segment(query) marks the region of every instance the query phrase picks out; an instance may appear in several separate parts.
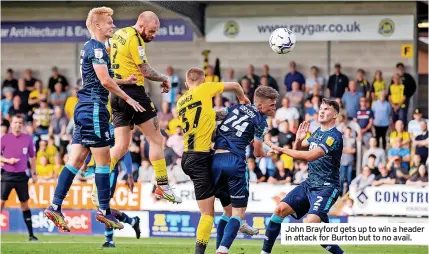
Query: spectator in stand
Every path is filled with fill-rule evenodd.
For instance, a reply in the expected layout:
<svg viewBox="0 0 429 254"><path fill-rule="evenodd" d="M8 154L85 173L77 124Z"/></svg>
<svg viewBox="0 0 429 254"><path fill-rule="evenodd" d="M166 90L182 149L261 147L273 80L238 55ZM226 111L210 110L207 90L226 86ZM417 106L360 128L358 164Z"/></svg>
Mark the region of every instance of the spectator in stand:
<svg viewBox="0 0 429 254"><path fill-rule="evenodd" d="M372 185L375 179L375 177L371 172L370 168L368 166L364 166L361 171L359 175L351 181L350 186L350 191L355 193L361 191L367 187Z"/></svg>
<svg viewBox="0 0 429 254"><path fill-rule="evenodd" d="M400 145L400 147L406 148L410 148L411 140L411 136L408 132L404 130L404 123L400 120L399 120L395 122L395 130L391 132L390 137L390 142L391 146L394 146L394 142L395 142L397 137L398 137L402 138L402 142Z"/></svg>
<svg viewBox="0 0 429 254"><path fill-rule="evenodd" d="M304 120L309 122L316 121L317 121L317 111L313 106L310 99L306 99L304 105L304 110L305 116Z"/></svg>
<svg viewBox="0 0 429 254"><path fill-rule="evenodd" d="M249 172L249 181L252 182L256 183L265 182L267 179L265 175L262 172L257 165L255 160L253 157L249 157L247 160L247 165Z"/></svg>
<svg viewBox="0 0 429 254"><path fill-rule="evenodd" d="M292 146L293 142L295 141L296 135L292 132L291 131L289 127L288 120L281 122L278 129L279 129L278 140L280 148L281 147L288 145Z"/></svg>
<svg viewBox="0 0 429 254"><path fill-rule="evenodd" d="M248 79L250 82L250 87L252 94L253 94L256 89L260 84L260 77L258 76L254 73L255 71L254 66L250 64L247 69L247 74L242 77L242 81L244 79ZM252 97L252 99L249 97L250 100L254 99Z"/></svg>
<svg viewBox="0 0 429 254"><path fill-rule="evenodd" d="M405 72L405 67L403 63L398 63L396 66L396 73L399 75L400 81L399 83L404 85L405 89L404 94L406 98L405 103L405 114L404 118L406 121L407 117L407 113L409 105L410 99L414 94L416 90L416 83L414 79L410 74ZM394 80L392 80L392 85L394 82Z"/></svg>
<svg viewBox="0 0 429 254"><path fill-rule="evenodd" d="M167 141L166 146L170 148L175 152L178 157L182 157L184 149L183 136L183 131L181 127L177 125L176 129L176 133L170 136Z"/></svg>
<svg viewBox="0 0 429 254"><path fill-rule="evenodd" d="M221 94L217 94L216 96L215 94L214 101L214 107L213 107L215 111L219 111L225 108L224 106L223 99Z"/></svg>
<svg viewBox="0 0 429 254"><path fill-rule="evenodd" d="M348 121L347 117L344 115L339 115L339 121L337 124L336 128L341 132L344 134L346 130L346 128L350 127L352 131L351 135L353 138L357 138L357 140L362 140L361 135L360 126L354 121Z"/></svg>
<svg viewBox="0 0 429 254"><path fill-rule="evenodd" d="M206 82L218 82L220 81L219 76L214 74L214 69L212 65L208 65L206 71L207 74L205 78L206 78Z"/></svg>
<svg viewBox="0 0 429 254"><path fill-rule="evenodd" d="M392 121L395 122L398 120L402 120L403 122L407 122L406 119L406 104L405 87L401 82L400 78L398 74L395 74L392 79L392 83L389 88L389 101L393 110L392 113Z"/></svg>
<svg viewBox="0 0 429 254"><path fill-rule="evenodd" d="M408 173L410 177L414 175L418 171L418 167L422 164L424 165L424 163L422 163L420 155L416 154L414 154L410 163L410 168Z"/></svg>
<svg viewBox="0 0 429 254"><path fill-rule="evenodd" d="M29 100L30 91L29 91L26 89L24 80L19 80L18 83L18 89L19 90L15 91L15 95L19 96L21 99L21 103L22 109L26 112L28 112L29 108L28 100Z"/></svg>
<svg viewBox="0 0 429 254"><path fill-rule="evenodd" d="M279 91L279 87L277 82L269 73L269 68L268 64L264 64L263 67L263 72L261 76L261 86L262 84L262 77L265 77L267 80L267 85L272 88L276 90L277 91Z"/></svg>
<svg viewBox="0 0 429 254"><path fill-rule="evenodd" d="M426 163L428 156L429 138L428 133L427 122L425 121L420 121L420 122L422 133L413 139L413 144L415 147L415 153L419 155L420 155L422 163Z"/></svg>
<svg viewBox="0 0 429 254"><path fill-rule="evenodd" d="M49 181L54 179L54 173L53 166L50 164L49 163L48 158L44 156L41 156L40 160L40 164L36 165L36 170L38 177L39 182L49 182Z"/></svg>
<svg viewBox="0 0 429 254"><path fill-rule="evenodd" d="M304 92L302 92L299 88L300 85L299 84L297 81L293 81L295 82L292 82L292 91L287 92L285 96L289 99L291 107L293 107L297 109L300 113L301 116L303 113L303 108Z"/></svg>
<svg viewBox="0 0 429 254"><path fill-rule="evenodd" d="M327 85L327 89L326 93L328 98L342 98L346 90L347 87L348 89L349 80L347 76L341 73L341 66L338 62L336 65L335 63L335 73L329 77L329 79Z"/></svg>
<svg viewBox="0 0 429 254"><path fill-rule="evenodd" d="M320 93L316 95L322 95L321 91L323 91L324 85L324 79L323 77L319 75L319 71L318 67L314 66L312 66L311 69L311 75L306 79L305 86L305 90L306 94L311 95L309 96L313 95L313 91L314 87L318 87Z"/></svg>
<svg viewBox="0 0 429 254"><path fill-rule="evenodd" d="M74 116L74 111L75 107L77 104L78 100L77 95L77 91L80 89L78 87L71 89L72 91L71 96L68 97L64 106L65 114L68 120L72 119Z"/></svg>
<svg viewBox="0 0 429 254"><path fill-rule="evenodd" d="M60 83L61 85L61 92L66 92L68 89L69 84L67 80L64 76L59 74L58 69L55 65L52 69L52 74L48 82L48 87L51 93L53 93L57 90L55 88L56 84Z"/></svg>
<svg viewBox="0 0 429 254"><path fill-rule="evenodd" d="M35 108L39 104L43 94L44 95L47 100L49 97L49 90L45 88L43 88L43 84L42 81L38 80L35 82L34 89L31 93L30 93L28 101L28 105L29 104L31 108Z"/></svg>
<svg viewBox="0 0 429 254"><path fill-rule="evenodd" d="M295 129L293 128L297 128L298 124L298 121L300 116L298 111L296 108L290 107L289 103L289 99L285 96L282 100L282 107L278 109L277 110L275 116L275 121L273 121L273 127L278 127L281 122L286 120L289 122L290 128Z"/></svg>
<svg viewBox="0 0 429 254"><path fill-rule="evenodd" d="M287 92L292 91L292 83L295 81L299 83L300 87L299 89L303 91L305 91L305 78L303 74L296 70L296 63L293 61L292 60L289 64L289 73L285 76L284 83Z"/></svg>
<svg viewBox="0 0 429 254"><path fill-rule="evenodd" d="M407 185L424 186L428 186L428 172L425 165L420 165L418 169L418 173L412 176L406 183Z"/></svg>
<svg viewBox="0 0 429 254"><path fill-rule="evenodd" d="M377 176L372 183L372 186L380 186L386 184L386 185L390 185L395 184L396 180L395 175L391 172L387 170L386 165L382 163L379 166L380 175Z"/></svg>
<svg viewBox="0 0 429 254"><path fill-rule="evenodd" d="M168 124L173 118L173 116L170 109L170 105L167 101L163 101L161 105L161 112L160 110L157 114L159 122L159 126L161 130L164 130L168 128Z"/></svg>
<svg viewBox="0 0 429 254"><path fill-rule="evenodd" d="M51 134L56 135L65 135L68 122L66 118L63 113L63 109L59 106L55 106L54 109L54 115L50 123Z"/></svg>
<svg viewBox="0 0 429 254"><path fill-rule="evenodd" d="M11 91L7 91L5 94L5 98L0 101L1 109L1 114L2 118L6 117L8 115L9 111L9 110L13 105L13 92Z"/></svg>
<svg viewBox="0 0 429 254"><path fill-rule="evenodd" d="M234 69L230 68L228 68L226 74L226 76L222 78L222 82L238 82L238 81L234 76L235 74ZM231 103L234 104L237 102L237 98L236 97L235 92L231 91L224 91L221 95Z"/></svg>
<svg viewBox="0 0 429 254"><path fill-rule="evenodd" d="M369 148L369 141L372 136L372 130L374 118L374 115L372 111L368 106L369 105L369 101L367 98L363 97L359 99L360 108L357 112L357 116L355 120L359 125L361 129L361 134L364 144L367 149Z"/></svg>
<svg viewBox="0 0 429 254"><path fill-rule="evenodd" d="M13 70L9 68L8 70L7 68L6 78L3 82L2 87L2 96L5 92L9 91L14 92L18 89L18 81L15 79Z"/></svg>
<svg viewBox="0 0 429 254"><path fill-rule="evenodd" d="M410 168L408 163L409 163L411 159L411 153L409 148L407 148L401 147L402 139L401 137L397 137L394 142L393 147L388 150L388 164L394 161L397 156L401 159L403 167L406 169Z"/></svg>
<svg viewBox="0 0 429 254"><path fill-rule="evenodd" d="M351 136L352 131L350 127L346 128L343 137L343 152L341 157L340 166L340 193L344 193L343 185L345 180L347 181L347 188L349 187L352 180L353 166L355 161L356 147L356 139Z"/></svg>
<svg viewBox="0 0 429 254"><path fill-rule="evenodd" d="M13 104L10 108L6 117L7 120L11 120L11 117L15 115L20 114L24 117L24 121L26 119L26 115L27 113L23 108L22 103L21 105L21 100L20 96L16 95L13 98Z"/></svg>
<svg viewBox="0 0 429 254"><path fill-rule="evenodd" d="M347 200L346 198L345 204L342 208L340 214L338 215L343 216L350 216L355 215L355 210L354 212L353 205L354 203L352 199L348 198Z"/></svg>
<svg viewBox="0 0 429 254"><path fill-rule="evenodd" d="M244 77L241 81L241 85L243 89L244 93L249 100L253 103L253 92L251 86L251 81L249 79L245 78Z"/></svg>
<svg viewBox="0 0 429 254"><path fill-rule="evenodd" d="M364 97L368 99L371 99L370 94L370 90L371 86L369 82L365 79L365 71L362 69L358 69L356 73L356 81L357 91L363 94L363 98Z"/></svg>
<svg viewBox="0 0 429 254"><path fill-rule="evenodd" d="M34 120L34 125L36 129L36 133L41 135L44 134L48 134L48 130L50 125L51 117L52 119L53 110L50 108L46 99L41 99L40 102L40 106L34 110L33 118Z"/></svg>
<svg viewBox="0 0 429 254"><path fill-rule="evenodd" d="M273 176L269 177L267 183L272 184L282 184L291 183L293 175L291 171L285 169L284 164L282 160L278 160L275 165L276 165L276 170Z"/></svg>
<svg viewBox="0 0 429 254"><path fill-rule="evenodd" d="M370 154L368 158L368 163L366 164L362 164L368 166L370 169L372 174L375 174L373 175L378 176L380 173L376 164L375 165L376 157L374 154Z"/></svg>
<svg viewBox="0 0 429 254"><path fill-rule="evenodd" d="M380 163L386 163L386 157L385 150L381 148L377 147L377 142L376 138L372 137L369 141L369 148L364 152L362 160L362 165L368 165L368 159L370 155L374 155L375 157L375 164L377 165Z"/></svg>
<svg viewBox="0 0 429 254"><path fill-rule="evenodd" d="M147 183L151 182L154 177L154 172L153 168L148 160L142 160L141 163L141 165L138 170L138 175L137 182L141 183L145 182Z"/></svg>
<svg viewBox="0 0 429 254"><path fill-rule="evenodd" d="M168 172L169 182L172 182L172 184L179 184L189 182L190 180L189 176L185 174L181 166L181 163L182 159L181 158L177 158L175 161L174 165L172 166L170 171Z"/></svg>
<svg viewBox="0 0 429 254"><path fill-rule="evenodd" d="M59 176L61 172L64 167L65 166L60 153L57 153L54 158L54 162L52 166L53 168L54 173L54 177L56 180Z"/></svg>
<svg viewBox="0 0 429 254"><path fill-rule="evenodd" d="M378 69L375 73L374 80L371 86L371 91L370 89L372 102L374 102L380 98L380 92L385 92L386 90L386 84L384 80L383 79L382 72L379 70ZM383 96L385 96L385 93L383 93Z"/></svg>
<svg viewBox="0 0 429 254"><path fill-rule="evenodd" d="M26 69L24 72L24 76L23 80L25 84L26 89L30 91L32 91L36 88L34 87L37 80L32 75L32 70L30 69Z"/></svg>
<svg viewBox="0 0 429 254"><path fill-rule="evenodd" d="M405 184L409 177L408 172L408 171L403 165L401 162L401 158L398 156L396 156L390 168L391 168L391 171L395 177L395 183L398 184Z"/></svg>
<svg viewBox="0 0 429 254"><path fill-rule="evenodd" d="M55 89L54 93L51 94L50 98L50 102L55 106L59 106L63 109L64 109L67 98L68 97L66 92L62 92L62 84L60 83L56 83L54 89Z"/></svg>
<svg viewBox="0 0 429 254"><path fill-rule="evenodd" d="M168 66L166 70L166 75L170 78L171 82L171 88L169 92L167 93L163 93L163 101L167 102L171 105L169 106L175 105L176 101L176 94L181 92L182 87L181 86L181 82L180 77L176 74L175 73L173 67L169 66Z"/></svg>
<svg viewBox="0 0 429 254"><path fill-rule="evenodd" d="M382 145L383 149L386 149L387 142L386 141L387 130L388 130L390 124L390 120L389 117L391 112L391 108L390 104L386 101L385 92L383 91L379 91L378 93L379 95L378 100L373 103L372 106L372 110L374 113L374 129L375 127L377 146L381 145L380 144L379 142L381 137L382 140Z"/></svg>
<svg viewBox="0 0 429 254"><path fill-rule="evenodd" d="M348 120L352 120L357 117L357 112L359 109L359 102L363 95L362 93L357 91L356 83L354 80L350 80L349 85L349 91L345 92L343 96L342 97L342 102L345 106L347 113Z"/></svg>
<svg viewBox="0 0 429 254"><path fill-rule="evenodd" d="M422 133L421 124L420 122L423 121L429 123L429 121L428 120L423 118L422 116L422 112L418 109L415 109L415 110L413 114L413 120L411 120L408 124L408 129L407 127L408 132L413 136L411 137L416 137Z"/></svg>
<svg viewBox="0 0 429 254"><path fill-rule="evenodd" d="M166 133L169 135L174 135L172 134L176 133L176 128L177 126L181 126L181 122L182 123L178 116L177 110L174 107L171 111L173 118L168 124L168 130L167 128Z"/></svg>
<svg viewBox="0 0 429 254"><path fill-rule="evenodd" d="M294 179L293 183L295 184L299 184L301 183L308 178L308 163L305 161L300 161L299 164L298 171L295 172Z"/></svg>
<svg viewBox="0 0 429 254"><path fill-rule="evenodd" d="M50 164L53 164L54 162L55 155L58 153L58 149L56 145L55 144L55 140L53 136L49 136L47 145L46 150L47 157Z"/></svg>

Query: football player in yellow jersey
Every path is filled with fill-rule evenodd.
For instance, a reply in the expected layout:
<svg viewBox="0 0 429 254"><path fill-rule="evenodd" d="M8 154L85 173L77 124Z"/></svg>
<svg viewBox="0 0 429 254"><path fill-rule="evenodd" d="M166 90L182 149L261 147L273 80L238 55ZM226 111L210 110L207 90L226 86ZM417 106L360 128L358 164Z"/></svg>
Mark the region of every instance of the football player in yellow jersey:
<svg viewBox="0 0 429 254"><path fill-rule="evenodd" d="M149 11L145 11L139 15L138 19L135 25L131 27L122 28L115 32L110 42L110 55L115 78L120 79L134 75L137 79L135 83L121 86L124 91L138 102L145 108L145 112L132 112L124 100L117 96L113 95L111 99L111 103L113 114L113 119L115 140L115 144L111 151L111 167L112 169L128 150L131 138L131 130L135 124L140 129L149 142L150 149L149 158L153 166L155 172L157 184L155 195L159 198L163 198L174 203L181 203L181 199L173 193L168 183L168 179L166 165L163 148L163 139L160 131L155 107L145 90L144 83L145 79L162 82L161 86L164 93L170 91L170 80L166 75L162 74L155 70L149 65L145 50L145 43L151 42L155 37L160 25L159 20L156 14Z"/></svg>
<svg viewBox="0 0 429 254"><path fill-rule="evenodd" d="M176 109L182 122L182 127L184 134L184 151L182 159L182 170L189 176L193 182L195 191L195 195L200 209L201 215L197 231L197 236L195 250L196 254L204 253L208 242L213 225L213 219L214 213L213 208L215 188L211 173L211 167L212 155L211 148L212 138L216 125L216 113L213 108L212 100L215 95L226 91L234 91L241 104L250 104L249 100L245 95L240 85L235 82L206 82L203 70L196 68L192 68L186 72L186 85L189 90L178 99ZM226 207L230 204L225 202L221 199L223 206Z"/></svg>

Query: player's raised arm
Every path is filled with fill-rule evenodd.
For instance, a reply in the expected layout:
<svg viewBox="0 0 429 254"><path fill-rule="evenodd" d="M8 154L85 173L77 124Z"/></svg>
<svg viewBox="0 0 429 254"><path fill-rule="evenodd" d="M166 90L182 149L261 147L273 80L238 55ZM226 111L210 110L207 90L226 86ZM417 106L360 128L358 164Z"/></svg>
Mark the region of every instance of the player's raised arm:
<svg viewBox="0 0 429 254"><path fill-rule="evenodd" d="M234 91L238 99L241 104L250 104L250 100L246 97L242 88L239 83L235 82L224 82L224 91Z"/></svg>
<svg viewBox="0 0 429 254"><path fill-rule="evenodd" d="M308 148L309 145L306 139L306 138L309 128L310 123L308 121L304 121L304 122L300 124L296 134L296 139L293 145L293 149L296 150L301 150L304 148Z"/></svg>

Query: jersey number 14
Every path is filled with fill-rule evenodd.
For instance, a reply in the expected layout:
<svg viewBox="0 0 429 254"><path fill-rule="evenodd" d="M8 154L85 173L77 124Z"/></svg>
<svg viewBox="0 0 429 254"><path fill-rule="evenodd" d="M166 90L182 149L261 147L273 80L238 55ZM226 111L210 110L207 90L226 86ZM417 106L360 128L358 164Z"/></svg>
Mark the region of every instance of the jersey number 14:
<svg viewBox="0 0 429 254"><path fill-rule="evenodd" d="M236 129L237 130L236 135L237 137L241 137L243 132L244 132L249 124L246 120L246 122L242 122L250 117L247 115L243 116L239 118L238 119L239 113L238 109L234 109L232 112L234 113L234 115L228 119L223 122L220 128L221 130L225 132L229 130L231 128L227 126L226 125L232 122L231 127Z"/></svg>

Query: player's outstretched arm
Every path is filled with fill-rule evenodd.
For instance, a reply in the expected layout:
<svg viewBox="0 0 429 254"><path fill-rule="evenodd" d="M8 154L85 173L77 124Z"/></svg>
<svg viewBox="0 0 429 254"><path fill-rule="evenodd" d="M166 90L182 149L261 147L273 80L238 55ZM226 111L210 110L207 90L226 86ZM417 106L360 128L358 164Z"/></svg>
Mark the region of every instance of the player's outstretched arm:
<svg viewBox="0 0 429 254"><path fill-rule="evenodd" d="M136 76L135 75L131 75L126 79L118 79L114 78L114 81L119 85L132 85L136 84L137 80Z"/></svg>
<svg viewBox="0 0 429 254"><path fill-rule="evenodd" d="M110 76L107 67L107 65L103 64L93 64L93 67L96 73L97 77L100 81L103 86L110 92L115 94L121 98L125 101L137 111L142 112L146 110L141 106L141 105L126 94L117 84Z"/></svg>
<svg viewBox="0 0 429 254"><path fill-rule="evenodd" d="M299 151L291 149L276 147L273 146L272 149L278 152L284 153L285 154L295 159L310 162L322 157L325 155L325 151L320 147L319 146L309 151Z"/></svg>
<svg viewBox="0 0 429 254"><path fill-rule="evenodd" d="M307 121L305 121L300 124L296 134L296 139L293 145L293 149L296 150L301 150L308 147L309 145L305 138L306 138L310 123Z"/></svg>
<svg viewBox="0 0 429 254"><path fill-rule="evenodd" d="M138 65L138 67L144 78L154 81L158 81L162 82L161 87L163 89L162 93L168 93L171 87L171 82L169 78L165 75L159 72L154 69L146 62L143 63Z"/></svg>
<svg viewBox="0 0 429 254"><path fill-rule="evenodd" d="M235 82L224 82L224 91L234 91L238 99L241 104L250 104L250 100L246 97L242 88L239 83Z"/></svg>

